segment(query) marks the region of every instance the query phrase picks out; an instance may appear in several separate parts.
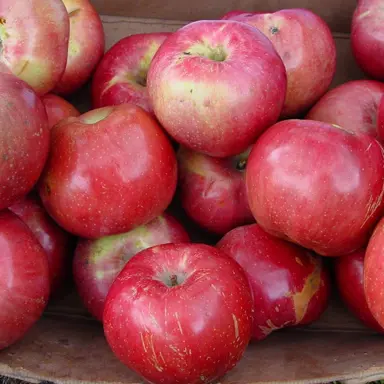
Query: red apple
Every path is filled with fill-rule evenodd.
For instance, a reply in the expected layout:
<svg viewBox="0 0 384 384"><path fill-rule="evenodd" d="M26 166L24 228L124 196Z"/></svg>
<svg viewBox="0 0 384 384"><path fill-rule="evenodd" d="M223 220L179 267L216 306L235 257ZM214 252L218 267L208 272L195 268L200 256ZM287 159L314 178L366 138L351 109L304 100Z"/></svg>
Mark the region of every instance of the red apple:
<svg viewBox="0 0 384 384"><path fill-rule="evenodd" d="M313 323L318 319L328 306L331 289L329 275L323 264L322 260L307 250L289 242L277 238L267 233L258 224L251 224L234 229L227 233L217 244L217 248L235 259L243 268L246 273L253 292L254 312L252 336L254 340L261 340L265 338L272 332L282 328Z"/></svg>
<svg viewBox="0 0 384 384"><path fill-rule="evenodd" d="M40 99L29 85L12 74L0 73L0 92L1 96L0 111L1 130L0 135L0 157L1 161L0 170L0 210L8 207L29 192L34 186L41 174L49 151L49 132L47 116L44 106Z"/></svg>
<svg viewBox="0 0 384 384"><path fill-rule="evenodd" d="M181 147L178 152L179 168L179 185L182 205L189 217L203 228L213 233L221 235L240 225L255 222L250 210L246 195L244 172L249 151L235 157L222 159L212 157Z"/></svg>
<svg viewBox="0 0 384 384"><path fill-rule="evenodd" d="M373 316L368 306L364 291L364 266L365 250L359 250L352 253L335 259L334 262L335 275L338 291L342 300L353 315L361 321L366 326L380 333L384 333L384 328L380 326Z"/></svg>
<svg viewBox="0 0 384 384"><path fill-rule="evenodd" d="M373 80L357 80L350 81L339 86L326 93L309 112L306 118L311 120L315 120L337 125L351 132L359 132L368 134L376 138L378 137L378 112L381 99L384 94L384 84Z"/></svg>
<svg viewBox="0 0 384 384"><path fill-rule="evenodd" d="M94 74L92 84L92 98L94 108L98 108L113 105L118 105L124 103L133 103L140 106L147 111L153 113L152 107L150 104L146 86L148 70L154 56L160 46L171 33L145 33L128 36L119 41L113 46L109 50L103 57Z"/></svg>
<svg viewBox="0 0 384 384"><path fill-rule="evenodd" d="M282 112L282 118L294 117L306 112L327 90L333 79L336 69L336 47L330 29L324 20L310 10L304 9L285 9L272 13L248 13L229 15L225 15L226 19L241 21L257 28L268 37L283 60L286 69L288 82L286 98Z"/></svg>
<svg viewBox="0 0 384 384"><path fill-rule="evenodd" d="M377 120L378 140L380 140L380 142L384 142L384 94L383 94L378 105Z"/></svg>
<svg viewBox="0 0 384 384"><path fill-rule="evenodd" d="M147 249L134 256L126 265L114 282L107 297L103 319L105 335L112 350L121 361L146 380L153 383L174 384L192 384L209 383L221 377L234 367L241 358L250 340L252 320L252 298L248 282L243 270L235 261L222 252L210 246L202 244L166 244Z"/></svg>
<svg viewBox="0 0 384 384"><path fill-rule="evenodd" d="M1 0L0 5L0 59L16 76L25 81L40 95L44 94L52 90L60 79L65 69L67 57L69 34L69 18L62 0L29 0L25 1Z"/></svg>
<svg viewBox="0 0 384 384"><path fill-rule="evenodd" d="M154 118L141 108L132 104L124 104L114 107L106 107L88 112L77 118L68 118L54 127L51 132L51 140L52 150L39 186L39 190L44 206L57 223L69 232L84 238L98 238L103 236L126 232L137 226L148 222L163 212L171 202L176 188L177 176L177 165L175 152L165 134Z"/></svg>
<svg viewBox="0 0 384 384"><path fill-rule="evenodd" d="M351 30L351 44L354 57L357 63L366 74L378 80L384 80L384 29L382 21L383 15L383 5L381 0L358 0L356 9L353 14Z"/></svg>
<svg viewBox="0 0 384 384"><path fill-rule="evenodd" d="M190 241L189 236L180 223L169 214L164 214L159 216L147 224L135 228L131 231L126 233L104 237L96 240L90 240L80 239L77 245L73 262L73 273L77 291L86 307L95 318L102 321L105 300L112 283L128 261L136 254L145 249L153 246L168 243L182 243Z"/></svg>
<svg viewBox="0 0 384 384"><path fill-rule="evenodd" d="M73 249L73 241L72 237L56 224L52 218L47 213L43 207L38 196L34 194L30 194L11 206L9 210L16 214L29 228L33 233L45 251L48 259L51 287L51 294L54 295L60 290L67 276L70 256Z"/></svg>
<svg viewBox="0 0 384 384"><path fill-rule="evenodd" d="M286 91L286 73L283 63L270 42L260 31L243 23L226 20L204 20L191 23L181 28L165 40L154 57L148 73L148 91L154 111L161 124L176 141L190 149L215 157L229 157L245 151L265 129L278 120L283 104Z"/></svg>
<svg viewBox="0 0 384 384"><path fill-rule="evenodd" d="M384 289L384 218L382 218L375 228L372 236L369 241L364 260L364 291L368 306L373 316L380 326L384 328L384 300L383 302Z"/></svg>
<svg viewBox="0 0 384 384"><path fill-rule="evenodd" d="M75 117L80 116L80 112L71 104L67 101L59 96L50 93L45 95L41 98L46 110L48 118L48 124L50 128L51 128L62 120L63 120L69 117Z"/></svg>
<svg viewBox="0 0 384 384"><path fill-rule="evenodd" d="M0 213L0 234L1 244L0 261L1 265L0 272L0 301L1 305L0 318L0 350L8 347L23 338L29 330L41 316L47 304L49 297L49 272L46 254L37 240L27 226L14 214L6 210Z"/></svg>
<svg viewBox="0 0 384 384"><path fill-rule="evenodd" d="M367 242L371 231L383 212L384 178L384 161L383 148L376 140L366 134L354 134L326 123L309 120L287 120L274 124L254 145L247 163L246 176L247 194L251 210L257 222L268 232L282 238L290 240L325 256L337 256L350 253L364 246Z"/></svg>
<svg viewBox="0 0 384 384"><path fill-rule="evenodd" d="M91 76L95 68L104 54L105 44L105 37L102 22L99 15L89 0L62 0L65 6L69 16L70 25L69 42L67 54L67 64L64 72L54 90L56 94L67 95L73 93L86 83Z"/></svg>

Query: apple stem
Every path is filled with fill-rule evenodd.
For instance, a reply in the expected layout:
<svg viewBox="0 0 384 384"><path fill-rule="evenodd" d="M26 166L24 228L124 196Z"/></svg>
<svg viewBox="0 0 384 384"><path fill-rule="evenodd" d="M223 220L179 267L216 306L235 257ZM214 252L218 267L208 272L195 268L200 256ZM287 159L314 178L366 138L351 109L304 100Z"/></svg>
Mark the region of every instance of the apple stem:
<svg viewBox="0 0 384 384"><path fill-rule="evenodd" d="M178 285L178 282L177 275L171 275L170 278L171 286L173 287Z"/></svg>

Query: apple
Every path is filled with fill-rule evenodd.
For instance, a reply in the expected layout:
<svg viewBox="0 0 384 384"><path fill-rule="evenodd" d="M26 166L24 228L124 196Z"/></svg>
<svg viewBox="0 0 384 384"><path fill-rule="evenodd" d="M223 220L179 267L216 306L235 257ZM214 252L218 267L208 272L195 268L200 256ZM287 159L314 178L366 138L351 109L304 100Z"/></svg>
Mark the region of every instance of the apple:
<svg viewBox="0 0 384 384"><path fill-rule="evenodd" d="M352 133L327 123L310 120L296 120L292 119L279 122L269 129L254 145L248 160L246 172L246 189L251 210L258 224L268 232L278 237L289 240L324 256L339 256L350 253L364 246L368 241L371 231L383 213L384 177L384 151L378 141L365 134Z"/></svg>
<svg viewBox="0 0 384 384"><path fill-rule="evenodd" d="M384 303L382 299L384 290L384 275L383 271L384 265L383 261L384 259L384 218L382 218L376 226L367 246L364 262L364 276L363 274L365 296L370 310L375 320L379 323L380 327L384 327Z"/></svg>
<svg viewBox="0 0 384 384"><path fill-rule="evenodd" d="M281 118L297 117L308 110L328 89L334 77L336 69L336 46L331 32L325 21L313 12L307 9L285 9L270 13L243 13L225 14L226 19L240 21L256 27L268 37L283 60L287 74L287 92Z"/></svg>
<svg viewBox="0 0 384 384"><path fill-rule="evenodd" d="M48 124L50 128L51 128L62 120L63 120L69 117L76 117L80 116L80 113L73 105L63 98L54 94L50 93L40 97L45 107L47 113L48 119Z"/></svg>
<svg viewBox="0 0 384 384"><path fill-rule="evenodd" d="M227 233L216 245L218 249L226 253L242 266L249 280L253 294L254 312L252 334L252 340L263 340L274 331L284 328L300 325L306 325L318 320L328 306L331 289L330 278L321 258L301 247L273 236L264 231L257 223L238 227Z"/></svg>
<svg viewBox="0 0 384 384"><path fill-rule="evenodd" d="M368 306L364 291L364 269L365 249L361 249L350 254L335 259L334 264L335 278L339 294L342 300L351 313L363 323L367 327L380 333L384 333L384 329L374 318Z"/></svg>
<svg viewBox="0 0 384 384"><path fill-rule="evenodd" d="M17 76L26 82L40 95L47 93L52 90L60 79L65 69L67 58L69 35L69 18L62 0L29 0L25 1L1 0L0 5L0 60Z"/></svg>
<svg viewBox="0 0 384 384"><path fill-rule="evenodd" d="M384 143L384 94L383 94L378 105L377 120L378 140L383 143Z"/></svg>
<svg viewBox="0 0 384 384"><path fill-rule="evenodd" d="M188 216L201 227L212 233L223 235L237 226L254 222L253 216L250 210L246 195L244 170L250 149L240 155L229 158L215 158L181 147L178 152L180 198L183 207Z"/></svg>
<svg viewBox="0 0 384 384"><path fill-rule="evenodd" d="M360 68L369 76L378 80L384 80L384 38L382 22L382 0L358 0L357 5L352 17L351 34L351 42L352 52L355 59Z"/></svg>
<svg viewBox="0 0 384 384"><path fill-rule="evenodd" d="M89 312L98 320L102 321L105 300L112 283L128 261L136 254L145 249L153 246L168 243L185 243L190 241L189 236L180 223L169 214L164 213L145 225L139 226L126 233L104 237L94 240L80 239L77 245L73 262L73 274L78 293Z"/></svg>
<svg viewBox="0 0 384 384"><path fill-rule="evenodd" d="M41 316L48 302L50 291L48 263L45 252L29 228L14 214L8 210L0 211L0 232L1 244L0 261L1 265L0 274L0 301L1 305L0 318L0 351L21 340Z"/></svg>
<svg viewBox="0 0 384 384"><path fill-rule="evenodd" d="M165 244L149 248L135 255L126 265L112 285L106 300L103 319L104 330L107 341L115 354L122 362L150 383L176 384L191 384L210 383L224 375L235 366L242 357L250 339L252 322L252 299L249 285L245 274L239 264L222 252L209 245L208 244Z"/></svg>
<svg viewBox="0 0 384 384"><path fill-rule="evenodd" d="M74 249L74 239L70 235L57 225L51 217L47 213L43 207L41 201L36 193L31 193L14 204L8 209L18 216L29 228L35 236L45 251L48 258L50 281L50 288L51 296L57 294L61 289L68 274L68 270L71 253Z"/></svg>
<svg viewBox="0 0 384 384"><path fill-rule="evenodd" d="M149 97L156 116L167 132L178 142L189 149L215 157L228 157L239 154L247 149L265 129L277 121L284 102L286 90L286 72L282 61L269 40L257 29L240 22L225 20L203 20L190 23L175 32L165 40L156 53L149 69L147 81Z"/></svg>
<svg viewBox="0 0 384 384"><path fill-rule="evenodd" d="M69 41L67 55L67 62L65 70L58 83L54 88L54 92L60 95L68 95L73 93L85 84L91 76L93 72L103 55L105 47L105 39L103 26L99 15L89 0L62 0L65 6L69 16L70 27L69 31Z"/></svg>
<svg viewBox="0 0 384 384"><path fill-rule="evenodd" d="M130 104L123 104L118 106L106 107L90 111L78 117L69 118L54 126L51 132L51 141L52 149L38 187L42 201L48 212L60 226L72 234L85 238L96 238L126 232L137 226L148 222L163 213L170 203L175 192L177 180L177 164L175 152L165 134L155 119L140 107Z"/></svg>
<svg viewBox="0 0 384 384"><path fill-rule="evenodd" d="M140 106L147 111L153 114L152 106L150 104L146 85L147 81L147 74L154 55L160 46L171 33L143 33L141 34L136 34L123 38L110 48L103 57L96 70L92 82L92 99L93 107L97 108L125 103L133 103Z"/></svg>
<svg viewBox="0 0 384 384"><path fill-rule="evenodd" d="M47 158L49 149L49 132L47 116L44 106L39 97L27 83L10 73L0 73L0 92L1 96L0 111L1 130L0 135L0 183L1 187L0 194L0 210L7 208L30 191L34 186L40 176Z"/></svg>
<svg viewBox="0 0 384 384"><path fill-rule="evenodd" d="M384 94L384 84L373 80L353 80L345 83L331 90L322 97L309 112L306 117L307 119L320 121L337 125L349 131L365 133L375 138L378 138L378 115L381 99Z"/></svg>

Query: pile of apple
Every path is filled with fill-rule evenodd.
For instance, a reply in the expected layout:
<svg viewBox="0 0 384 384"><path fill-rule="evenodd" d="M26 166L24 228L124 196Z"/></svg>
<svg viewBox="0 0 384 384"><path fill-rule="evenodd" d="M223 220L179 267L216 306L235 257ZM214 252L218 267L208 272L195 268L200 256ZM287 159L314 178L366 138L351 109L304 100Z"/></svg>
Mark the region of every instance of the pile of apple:
<svg viewBox="0 0 384 384"><path fill-rule="evenodd" d="M368 328L384 333L384 112L384 44L376 33L380 1L360 1L353 16L351 39L354 57L368 78L348 82L329 91L336 69L336 46L328 26L320 17L306 9L289 9L271 13L232 11L217 20L193 21L173 33L148 33L129 36L117 42L106 53L102 21L89 0L1 0L0 5L0 295L0 350L20 341L42 315L50 299L62 295L71 277L86 308L103 326L107 342L117 357L149 383L212 383L236 366L250 342L260 342L276 329L313 324L327 308L333 279L345 304ZM91 84L91 108L82 114L67 100L87 84ZM204 235L195 237L194 226Z"/></svg>

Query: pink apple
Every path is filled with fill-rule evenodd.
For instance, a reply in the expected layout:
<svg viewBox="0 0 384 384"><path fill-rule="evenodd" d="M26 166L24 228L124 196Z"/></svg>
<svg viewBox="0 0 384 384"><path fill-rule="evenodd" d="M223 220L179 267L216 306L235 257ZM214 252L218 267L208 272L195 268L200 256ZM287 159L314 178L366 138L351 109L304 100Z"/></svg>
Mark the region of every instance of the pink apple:
<svg viewBox="0 0 384 384"><path fill-rule="evenodd" d="M377 125L378 133L378 139L382 142L384 143L384 94L383 94L378 105Z"/></svg>
<svg viewBox="0 0 384 384"><path fill-rule="evenodd" d="M51 295L56 295L61 292L64 285L64 281L67 277L71 259L74 248L74 238L57 225L55 221L50 217L42 205L41 201L35 193L31 193L10 206L9 210L16 214L29 228L35 236L43 248L48 258L51 291Z"/></svg>
<svg viewBox="0 0 384 384"><path fill-rule="evenodd" d="M54 94L50 93L40 97L45 107L47 114L48 118L48 122L49 128L51 128L58 123L63 120L69 117L76 117L80 116L80 112L71 104L67 101L59 96Z"/></svg>
<svg viewBox="0 0 384 384"><path fill-rule="evenodd" d="M93 77L92 86L92 91L93 107L97 108L112 105L118 105L124 103L133 103L139 105L147 111L153 113L150 103L146 86L149 67L155 54L160 46L171 33L144 33L129 36L116 43L104 56L99 64Z"/></svg>
<svg viewBox="0 0 384 384"><path fill-rule="evenodd" d="M174 384L199 384L215 382L236 366L243 355L250 339L252 322L252 300L249 283L243 270L238 263L221 251L211 246L200 244L187 244L165 244L143 250L129 261L114 282L107 296L103 318L104 332L111 349L121 361L147 381L151 383Z"/></svg>
<svg viewBox="0 0 384 384"><path fill-rule="evenodd" d="M384 218L382 218L377 225L369 241L364 260L364 271L363 275L364 287L364 291L368 306L369 309L375 320L379 323L380 327L384 328L384 303L383 299L384 293L384 251L383 253L384 245Z"/></svg>
<svg viewBox="0 0 384 384"><path fill-rule="evenodd" d="M67 95L73 93L86 83L91 76L95 68L103 55L105 46L105 39L103 27L100 17L92 4L89 0L62 0L67 10L69 16L70 26L69 42L67 55L67 64L64 73L55 88L54 92L61 95Z"/></svg>
<svg viewBox="0 0 384 384"><path fill-rule="evenodd" d="M226 253L233 258L243 267L252 288L254 307L253 326L252 335L254 340L262 340L274 331L282 328L309 324L319 319L328 305L331 290L330 277L321 258L313 254L307 250L289 242L277 238L267 233L257 224L253 224L236 228L227 233L217 244L217 248Z"/></svg>
<svg viewBox="0 0 384 384"><path fill-rule="evenodd" d="M66 66L69 34L69 18L62 0L30 0L26 1L0 0L0 59L16 76L25 81L40 95L44 94L52 90L60 79Z"/></svg>
<svg viewBox="0 0 384 384"><path fill-rule="evenodd" d="M59 225L69 232L83 238L97 238L129 231L135 227L146 223L163 213L173 199L177 182L177 164L175 152L162 129L154 118L140 107L132 104L106 107L90 111L76 118L71 117L54 126L51 132L51 150L45 169L38 186L39 192L46 209Z"/></svg>
<svg viewBox="0 0 384 384"><path fill-rule="evenodd" d="M0 350L3 350L23 338L42 315L48 302L50 291L48 263L44 250L26 224L14 214L6 209L0 212L0 234L1 244L0 261L1 265L0 272L0 300L2 309L0 313Z"/></svg>
<svg viewBox="0 0 384 384"><path fill-rule="evenodd" d="M371 231L383 213L384 179L384 151L378 141L365 134L354 134L326 123L309 120L287 120L278 123L266 131L253 147L246 167L246 184L249 203L257 223L268 232L282 238L290 240L325 256L338 256L350 253L364 246L368 241Z"/></svg>
<svg viewBox="0 0 384 384"><path fill-rule="evenodd" d="M378 137L378 116L381 99L384 94L384 84L377 81L369 80L355 80L343 84L333 89L324 95L309 112L306 118L311 120L315 120L337 125L351 132L364 133L376 138Z"/></svg>
<svg viewBox="0 0 384 384"><path fill-rule="evenodd" d="M162 214L147 224L135 228L129 232L117 235L103 237L95 240L80 239L77 245L73 262L73 271L75 283L79 294L84 304L91 314L97 319L102 321L105 299L113 282L129 260L136 254L143 250L153 246L168 243L180 243L189 242L189 236L180 223L169 214Z"/></svg>
<svg viewBox="0 0 384 384"><path fill-rule="evenodd" d="M353 54L357 63L366 74L377 80L384 80L384 39L383 12L383 4L381 0L358 0L356 9L353 14L351 32L351 42Z"/></svg>
<svg viewBox="0 0 384 384"><path fill-rule="evenodd" d="M306 112L326 91L334 78L336 67L336 47L329 27L319 16L307 9L284 9L273 13L235 13L231 16L227 14L224 18L240 21L256 27L268 37L283 60L287 73L288 86L286 98L282 113L282 118L294 117Z"/></svg>
<svg viewBox="0 0 384 384"><path fill-rule="evenodd" d="M176 141L190 149L215 157L229 157L243 152L255 141L258 136L278 119L284 102L286 90L286 74L283 62L269 40L257 29L240 22L225 20L207 20L193 22L181 28L165 40L154 57L148 73L148 92L155 113L161 124Z"/></svg>
<svg viewBox="0 0 384 384"><path fill-rule="evenodd" d="M42 173L49 152L50 140L47 115L43 104L38 96L27 83L10 73L0 73L0 92L1 96L0 111L0 119L1 123L0 136L0 210L8 207L31 191Z"/></svg>
<svg viewBox="0 0 384 384"><path fill-rule="evenodd" d="M179 168L179 186L183 208L190 217L203 228L211 232L222 235L240 225L255 222L250 210L246 196L244 172L249 151L235 157L222 159L212 157L181 147L178 152Z"/></svg>
<svg viewBox="0 0 384 384"><path fill-rule="evenodd" d="M384 334L384 329L374 318L369 308L364 290L364 269L365 249L361 249L348 255L334 259L334 265L336 282L339 294L345 305L353 315L357 318L367 327Z"/></svg>

